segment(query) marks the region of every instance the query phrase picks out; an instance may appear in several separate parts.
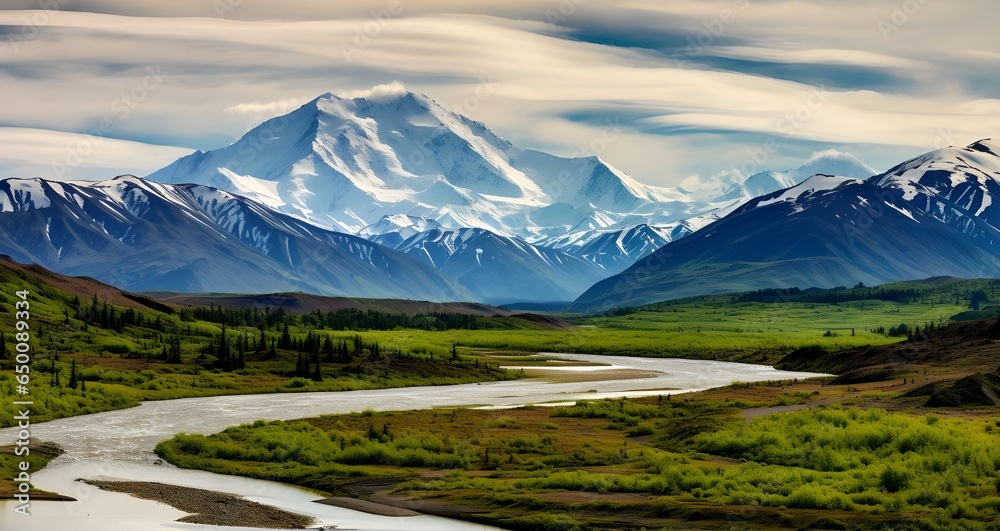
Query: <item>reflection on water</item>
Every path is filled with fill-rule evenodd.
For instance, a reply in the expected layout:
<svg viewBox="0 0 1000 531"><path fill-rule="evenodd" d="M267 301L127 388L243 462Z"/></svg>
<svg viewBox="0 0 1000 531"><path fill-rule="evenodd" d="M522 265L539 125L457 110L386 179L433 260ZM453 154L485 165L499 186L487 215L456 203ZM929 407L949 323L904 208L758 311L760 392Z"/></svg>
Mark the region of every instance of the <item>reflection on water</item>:
<svg viewBox="0 0 1000 531"><path fill-rule="evenodd" d="M190 529L234 529L176 523L185 514L164 505L116 493L104 492L76 481L78 477L154 481L232 493L287 510L313 516L340 529L387 530L470 530L495 529L480 525L432 517L397 518L376 516L311 502L319 495L299 488L268 482L154 465L156 443L180 432L215 433L227 427L260 419L277 420L366 410L397 410L476 404L491 407L508 407L530 403L563 402L613 396L631 396L701 390L735 382L803 378L817 375L778 371L771 367L710 361L558 354L558 358L607 364L616 369L635 369L658 373L654 378L560 383L525 380L508 382L331 393L249 395L199 398L144 403L136 408L63 419L33 426L32 436L60 444L67 452L31 479L37 488L77 497L80 502L32 502L32 517L15 515L13 501L0 501L0 530L33 531L64 529L79 531L134 531ZM0 429L0 444L16 439L15 429Z"/></svg>

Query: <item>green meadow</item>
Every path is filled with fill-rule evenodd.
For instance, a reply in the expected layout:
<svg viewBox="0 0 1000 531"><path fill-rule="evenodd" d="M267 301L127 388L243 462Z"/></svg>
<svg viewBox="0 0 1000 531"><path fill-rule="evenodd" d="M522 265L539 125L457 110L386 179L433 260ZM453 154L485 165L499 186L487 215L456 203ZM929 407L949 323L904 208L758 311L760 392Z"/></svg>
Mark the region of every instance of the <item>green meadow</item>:
<svg viewBox="0 0 1000 531"><path fill-rule="evenodd" d="M995 312L998 282L986 280L899 284L876 288L788 291L691 298L634 309L622 308L597 316L562 316L569 324L558 329L524 318L445 315L404 316L372 311L298 315L276 311L212 308L181 309L168 312L120 307L97 299L83 300L40 282L26 280L11 270L0 272L0 311L13 316L16 290L31 290L31 396L35 402L34 419L38 421L133 406L141 401L241 393L329 391L462 383L515 378L520 375L500 369L494 357L483 354L530 352L566 352L637 356L661 356L769 363L800 347L817 347L831 351L858 346L887 344L906 338L898 329L946 325L953 316ZM16 335L13 318L0 321L4 347L0 352L0 394L15 394L13 341ZM14 410L6 403L0 410L0 426L12 425Z"/></svg>
<svg viewBox="0 0 1000 531"><path fill-rule="evenodd" d="M283 422L262 422L230 428L211 436L181 434L157 446L157 454L179 466L299 484L338 495L368 492L362 485L390 485L383 494L404 503L429 502L466 511L470 518L514 529L642 529L700 521L703 529L727 529L735 523L766 528L870 529L989 529L1000 517L1000 420L994 418L965 419L835 406L768 415L746 423L738 412L744 408L780 403L736 400L653 399L584 401L570 407L530 407L504 411L444 410L398 413L367 412ZM810 401L809 395L782 397L781 403Z"/></svg>
<svg viewBox="0 0 1000 531"><path fill-rule="evenodd" d="M820 391L775 391L763 398L734 389L724 397L600 401L563 408L527 408L499 413L468 410L372 413L235 427L210 437L183 433L157 447L163 457L177 465L301 484L335 494L363 496L350 482L389 481L392 496L406 500L427 500L476 514L469 517L517 529L657 528L697 520L713 525L742 519L780 521L780 527L867 528L868 522L918 522L916 529L986 528L998 516L999 425L992 419L965 420L838 406L760 417L747 425L739 414L745 408L810 403ZM449 314L404 315L381 310L294 314L278 310L210 307L162 309L121 307L95 297L85 300L5 269L0 272L0 311L13 317L18 290L29 289L31 349L29 396L33 401L32 422L134 406L142 401L228 394L328 391L465 383L523 377L499 367L498 355L510 361L527 352L568 352L631 356L662 356L770 363L797 349L811 346L830 351L859 346L888 344L956 320L996 316L999 282L947 280L828 290L784 290L682 299L639 308L617 308L599 315L551 315L544 319L514 316L489 317ZM16 396L14 319L0 321L0 395ZM13 425L15 412L9 401L0 410L0 427ZM0 470L14 462L0 459Z"/></svg>

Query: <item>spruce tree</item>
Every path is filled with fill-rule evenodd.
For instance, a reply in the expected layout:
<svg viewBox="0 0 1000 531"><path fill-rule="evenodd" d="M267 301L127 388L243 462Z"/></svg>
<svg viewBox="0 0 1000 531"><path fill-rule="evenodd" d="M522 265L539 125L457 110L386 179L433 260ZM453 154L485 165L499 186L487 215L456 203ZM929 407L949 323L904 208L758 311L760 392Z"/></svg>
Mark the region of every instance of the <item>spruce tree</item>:
<svg viewBox="0 0 1000 531"><path fill-rule="evenodd" d="M218 346L217 356L222 365L222 369L226 371L232 371L232 362L229 345L227 339L226 325L223 324Z"/></svg>
<svg viewBox="0 0 1000 531"><path fill-rule="evenodd" d="M313 375L313 380L317 382L322 382L321 361L318 352L315 356L315 369Z"/></svg>
<svg viewBox="0 0 1000 531"><path fill-rule="evenodd" d="M181 347L180 338L177 336L173 336L172 345L172 354L171 358L172 362L178 364L182 362L181 355Z"/></svg>
<svg viewBox="0 0 1000 531"><path fill-rule="evenodd" d="M324 356L327 361L332 361L334 353L334 348L332 340L330 336L326 335L323 343L322 352Z"/></svg>
<svg viewBox="0 0 1000 531"><path fill-rule="evenodd" d="M236 369L245 369L245 356L247 344L247 337L244 331L243 337L238 346L238 356L236 362Z"/></svg>
<svg viewBox="0 0 1000 531"><path fill-rule="evenodd" d="M299 353L297 358L295 374L296 377L301 377L305 375L303 374L308 372L308 368L306 367L304 357L302 353Z"/></svg>
<svg viewBox="0 0 1000 531"><path fill-rule="evenodd" d="M289 329L287 321L284 326L280 341L278 347L285 350L290 350L292 347L292 342Z"/></svg>
<svg viewBox="0 0 1000 531"><path fill-rule="evenodd" d="M342 340L340 343L340 361L343 363L349 363L352 361L351 354L348 348L347 340Z"/></svg>

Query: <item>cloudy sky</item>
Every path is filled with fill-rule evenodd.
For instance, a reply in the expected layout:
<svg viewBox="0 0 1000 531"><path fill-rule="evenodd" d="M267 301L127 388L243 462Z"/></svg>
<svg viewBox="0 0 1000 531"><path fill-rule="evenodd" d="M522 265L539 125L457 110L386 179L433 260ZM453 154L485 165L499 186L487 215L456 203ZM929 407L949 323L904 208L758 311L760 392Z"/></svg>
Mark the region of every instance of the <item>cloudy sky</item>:
<svg viewBox="0 0 1000 531"><path fill-rule="evenodd" d="M194 149L215 149L229 144L254 125L324 93L354 94L379 84L398 83L482 122L515 144L566 155L595 153L643 182L709 192L752 170L794 168L819 150L849 151L879 170L936 147L968 143L1000 133L1000 34L995 27L1000 8L993 0L669 0L422 0L285 0L175 0L167 3L112 0L5 0L0 16L0 176L96 179L123 173L145 174Z"/></svg>

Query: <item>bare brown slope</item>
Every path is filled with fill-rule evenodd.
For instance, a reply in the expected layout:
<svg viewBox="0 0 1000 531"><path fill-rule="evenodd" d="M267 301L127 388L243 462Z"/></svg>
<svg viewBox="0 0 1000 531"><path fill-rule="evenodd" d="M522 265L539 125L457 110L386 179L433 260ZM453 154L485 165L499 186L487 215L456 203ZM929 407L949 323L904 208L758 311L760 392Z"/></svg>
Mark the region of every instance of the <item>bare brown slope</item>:
<svg viewBox="0 0 1000 531"><path fill-rule="evenodd" d="M826 352L813 349L800 349L783 358L775 367L787 370L804 370L839 374L844 381L856 377L859 381L867 375L891 378L929 365L944 366L960 369L968 369L972 372L992 372L1000 367L1000 336L994 320L978 320L956 323L918 338L880 347L863 347L837 352ZM871 381L885 378L866 378Z"/></svg>
<svg viewBox="0 0 1000 531"><path fill-rule="evenodd" d="M304 293L283 293L259 295L215 294L186 294L153 292L147 294L161 302L175 306L210 306L273 308L281 308L294 313L324 312L348 309L367 310L404 314L441 313L492 316L509 316L512 312L483 304L454 302L442 303L397 299L370 299L339 297L328 297Z"/></svg>
<svg viewBox="0 0 1000 531"><path fill-rule="evenodd" d="M910 340L887 346L855 349L832 353L809 349L801 349L788 355L775 366L780 369L824 372L838 374L835 384L855 384L900 379L921 384L904 396L925 399L925 406L960 408L982 406L994 406L1000 403L1000 323L991 319L957 323Z"/></svg>
<svg viewBox="0 0 1000 531"><path fill-rule="evenodd" d="M146 296L130 293L88 277L73 277L59 274L34 264L25 265L17 262L7 255L0 255L0 266L7 269L24 278L53 287L85 300L95 297L117 305L139 309L152 309L169 313L172 312L172 308Z"/></svg>

